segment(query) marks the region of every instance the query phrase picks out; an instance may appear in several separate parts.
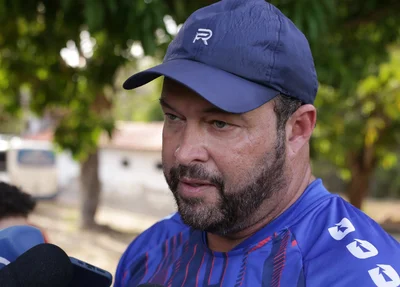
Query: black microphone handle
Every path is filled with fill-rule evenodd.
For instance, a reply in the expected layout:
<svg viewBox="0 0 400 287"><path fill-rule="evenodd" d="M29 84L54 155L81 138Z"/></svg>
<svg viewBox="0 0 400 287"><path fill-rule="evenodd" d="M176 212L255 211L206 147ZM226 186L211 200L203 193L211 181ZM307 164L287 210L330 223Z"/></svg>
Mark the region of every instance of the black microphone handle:
<svg viewBox="0 0 400 287"><path fill-rule="evenodd" d="M20 287L20 284L18 279L15 275L10 268L2 268L0 271L0 286L9 287Z"/></svg>

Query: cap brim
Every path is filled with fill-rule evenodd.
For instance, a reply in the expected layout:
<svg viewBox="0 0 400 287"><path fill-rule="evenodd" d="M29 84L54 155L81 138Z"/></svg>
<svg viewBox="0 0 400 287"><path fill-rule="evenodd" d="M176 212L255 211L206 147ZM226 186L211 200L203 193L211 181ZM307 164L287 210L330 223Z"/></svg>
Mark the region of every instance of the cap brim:
<svg viewBox="0 0 400 287"><path fill-rule="evenodd" d="M278 91L250 81L232 74L195 61L184 59L176 59L164 63L133 75L124 82L123 87L128 90L139 87L161 76L170 78L186 86L220 109L233 113L242 113L250 111L259 107L278 95Z"/></svg>

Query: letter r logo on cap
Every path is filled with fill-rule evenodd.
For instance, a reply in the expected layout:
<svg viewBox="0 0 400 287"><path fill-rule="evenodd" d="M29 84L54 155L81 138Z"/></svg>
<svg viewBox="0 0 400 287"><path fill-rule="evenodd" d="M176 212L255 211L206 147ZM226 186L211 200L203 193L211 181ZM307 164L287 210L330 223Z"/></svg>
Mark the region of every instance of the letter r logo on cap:
<svg viewBox="0 0 400 287"><path fill-rule="evenodd" d="M211 38L213 34L212 30L208 29L199 28L193 41L194 44L197 40L202 40L205 45L208 45L208 43L207 41Z"/></svg>

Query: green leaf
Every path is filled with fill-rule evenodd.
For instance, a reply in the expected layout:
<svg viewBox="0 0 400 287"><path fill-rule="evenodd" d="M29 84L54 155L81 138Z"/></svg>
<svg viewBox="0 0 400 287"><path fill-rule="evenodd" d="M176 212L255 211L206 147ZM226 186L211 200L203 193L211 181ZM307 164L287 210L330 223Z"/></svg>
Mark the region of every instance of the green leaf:
<svg viewBox="0 0 400 287"><path fill-rule="evenodd" d="M380 164L383 168L387 170L392 168L395 167L398 162L398 158L396 153L391 152L387 152L382 158Z"/></svg>

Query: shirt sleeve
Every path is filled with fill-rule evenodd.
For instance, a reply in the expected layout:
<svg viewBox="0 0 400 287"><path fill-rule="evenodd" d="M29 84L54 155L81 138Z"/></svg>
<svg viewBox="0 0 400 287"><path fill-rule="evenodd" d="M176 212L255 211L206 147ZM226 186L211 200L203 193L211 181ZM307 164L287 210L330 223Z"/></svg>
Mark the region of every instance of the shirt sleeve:
<svg viewBox="0 0 400 287"><path fill-rule="evenodd" d="M304 267L306 279L306 286L332 286L339 287L356 286L371 287L376 286L381 287L400 286L400 244L374 221L362 212L341 199L335 198L331 204L329 212L322 212L313 219L318 222L316 226L323 224L324 228L318 228L319 234L311 236L312 245L308 246L308 255L304 259ZM308 229L311 233L314 225L310 225Z"/></svg>

